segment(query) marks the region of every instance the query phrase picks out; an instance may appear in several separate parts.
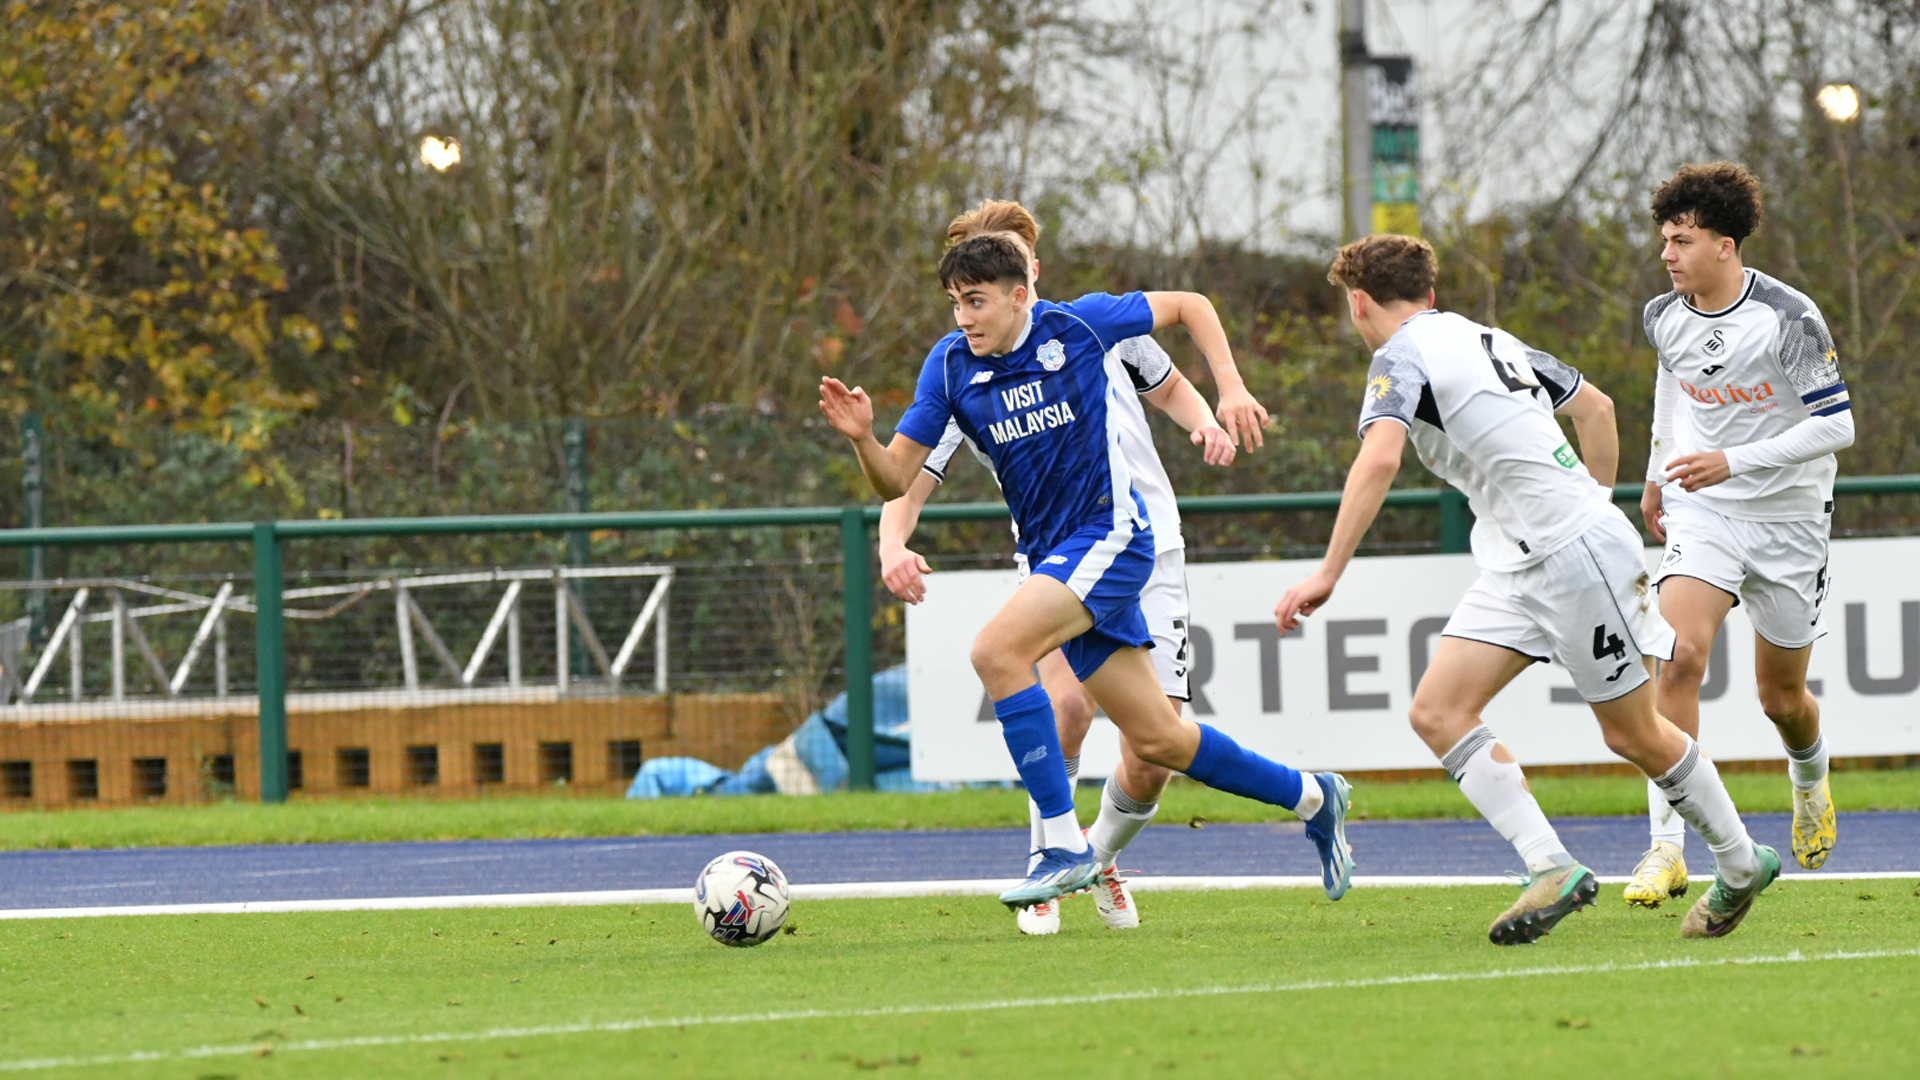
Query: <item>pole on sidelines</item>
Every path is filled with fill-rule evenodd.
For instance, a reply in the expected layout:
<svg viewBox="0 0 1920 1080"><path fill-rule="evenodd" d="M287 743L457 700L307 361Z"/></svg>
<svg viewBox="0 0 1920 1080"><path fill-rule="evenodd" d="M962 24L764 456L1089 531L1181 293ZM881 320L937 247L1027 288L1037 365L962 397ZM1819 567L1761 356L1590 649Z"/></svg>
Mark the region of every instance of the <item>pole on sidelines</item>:
<svg viewBox="0 0 1920 1080"><path fill-rule="evenodd" d="M45 528L45 428L42 414L30 411L22 419L22 467L24 514L24 527L32 529ZM29 620L29 641L37 646L44 644L48 631L46 623L47 591L36 587L27 593L26 610ZM45 547L36 545L28 549L28 580L35 583L41 582L45 575Z"/></svg>
<svg viewBox="0 0 1920 1080"><path fill-rule="evenodd" d="M280 540L273 522L261 522L253 526L255 585L260 787L262 803L285 803L289 792L283 582Z"/></svg>
<svg viewBox="0 0 1920 1080"><path fill-rule="evenodd" d="M1441 532L1440 545L1442 553L1466 553L1471 551L1471 534L1473 518L1466 495L1457 489L1449 486L1439 490L1439 503L1441 518Z"/></svg>
<svg viewBox="0 0 1920 1080"><path fill-rule="evenodd" d="M1369 72L1372 61L1368 51L1365 32L1366 0L1342 0L1340 8L1339 51L1341 66L1341 105L1342 109L1344 234L1347 240L1355 240L1374 233L1372 217L1372 144L1373 133L1369 89Z"/></svg>
<svg viewBox="0 0 1920 1080"><path fill-rule="evenodd" d="M847 701L849 789L872 790L875 786L872 602L871 556L865 510L861 507L845 507L840 517L842 547L846 693Z"/></svg>

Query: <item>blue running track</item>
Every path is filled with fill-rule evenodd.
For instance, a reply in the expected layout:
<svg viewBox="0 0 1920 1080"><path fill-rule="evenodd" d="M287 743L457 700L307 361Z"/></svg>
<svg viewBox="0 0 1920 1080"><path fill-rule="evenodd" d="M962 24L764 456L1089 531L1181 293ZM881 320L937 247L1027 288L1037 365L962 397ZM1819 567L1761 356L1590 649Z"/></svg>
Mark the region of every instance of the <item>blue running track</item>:
<svg viewBox="0 0 1920 1080"><path fill-rule="evenodd" d="M320 844L117 850L11 852L0 854L0 910L634 890L687 887L709 858L726 850L750 849L774 858L797 884L1011 878L1023 872L1027 839L1023 830L803 834L799 833L557 840ZM1146 830L1121 859L1122 868L1152 876L1318 876L1318 863L1297 822L1283 825L1160 826ZM1357 822L1348 831L1361 875L1482 876L1522 869L1510 847L1480 820ZM1842 814L1837 848L1822 873L1911 872L1920 878L1920 811ZM1602 875L1629 874L1647 843L1645 819L1635 818L1561 818L1555 823L1573 854ZM1788 814L1747 816L1755 839L1779 848L1790 872L1800 872L1788 853ZM1698 876L1709 872L1711 857L1691 835L1686 857Z"/></svg>

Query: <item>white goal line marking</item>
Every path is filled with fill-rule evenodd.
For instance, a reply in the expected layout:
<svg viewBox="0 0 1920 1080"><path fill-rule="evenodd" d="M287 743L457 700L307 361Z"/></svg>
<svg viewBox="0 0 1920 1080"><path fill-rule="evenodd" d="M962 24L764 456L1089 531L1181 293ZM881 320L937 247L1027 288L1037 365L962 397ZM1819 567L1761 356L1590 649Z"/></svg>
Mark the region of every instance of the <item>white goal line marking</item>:
<svg viewBox="0 0 1920 1080"><path fill-rule="evenodd" d="M0 911L0 920L109 917L118 916L294 913L491 908L692 904L693 890L687 887L662 889L235 902L13 909ZM795 900L875 899L942 896L998 895L1020 879L994 879L798 884L790 889ZM1321 879L1307 876L1148 876L1128 877L1134 891L1180 891L1221 889L1320 888ZM1354 876L1354 888L1407 888L1513 884L1513 880L1497 876ZM1780 881L1863 880L1920 878L1920 870L1899 872L1784 874ZM1630 877L1601 875L1602 884L1625 884Z"/></svg>
<svg viewBox="0 0 1920 1080"><path fill-rule="evenodd" d="M0 1071L24 1071L283 1053L626 1032L667 1028L844 1019L883 1018L1225 996L1277 994L1595 974L1626 973L1705 967L1810 963L1920 957L1920 948L1892 950L1844 951L1810 954L1795 951L1781 955L1714 958L1689 957L1625 964L1565 965L1469 972L1435 972L1354 979L1133 990L1081 995L1036 997L984 1001L672 1017L645 1017L620 1021L493 1028L467 1032L439 1032L191 1047L102 1056L0 1060Z"/></svg>

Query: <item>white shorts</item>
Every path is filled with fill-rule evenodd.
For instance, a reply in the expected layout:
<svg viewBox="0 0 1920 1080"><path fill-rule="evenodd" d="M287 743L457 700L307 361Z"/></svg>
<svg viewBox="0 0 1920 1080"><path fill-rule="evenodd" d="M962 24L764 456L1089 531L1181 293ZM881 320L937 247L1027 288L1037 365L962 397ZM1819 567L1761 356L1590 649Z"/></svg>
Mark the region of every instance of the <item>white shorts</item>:
<svg viewBox="0 0 1920 1080"><path fill-rule="evenodd" d="M1443 629L1443 635L1478 641L1513 650L1538 662L1557 661L1568 669L1581 696L1592 704L1608 701L1634 691L1650 679L1644 658L1671 659L1674 633L1657 611L1638 531L1617 510L1538 564L1512 572L1482 570Z"/></svg>
<svg viewBox="0 0 1920 1080"><path fill-rule="evenodd" d="M1175 549L1157 554L1150 575L1140 594L1140 604L1155 646L1148 652L1164 693L1168 696L1183 701L1191 701L1190 676L1192 654L1189 637L1190 605L1184 569L1184 549ZM1020 582L1024 582L1029 573L1025 555L1016 553L1015 560Z"/></svg>
<svg viewBox="0 0 1920 1080"><path fill-rule="evenodd" d="M1668 495L1664 501L1663 523L1667 533L1666 549L1655 578L1657 583L1675 575L1695 578L1732 595L1736 605L1746 603L1748 619L1761 637L1784 649L1801 649L1826 633L1820 613L1829 588L1830 519L1784 522L1761 522L1729 518L1697 500Z"/></svg>

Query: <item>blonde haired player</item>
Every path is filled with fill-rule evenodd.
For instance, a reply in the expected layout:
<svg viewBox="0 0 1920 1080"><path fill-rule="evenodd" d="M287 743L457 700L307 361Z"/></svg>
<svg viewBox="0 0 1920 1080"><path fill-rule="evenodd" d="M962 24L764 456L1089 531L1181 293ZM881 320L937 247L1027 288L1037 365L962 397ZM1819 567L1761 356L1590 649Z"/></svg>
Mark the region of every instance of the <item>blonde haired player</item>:
<svg viewBox="0 0 1920 1080"><path fill-rule="evenodd" d="M1836 453L1854 442L1854 419L1830 334L1817 307L1805 295L1742 263L1740 245L1761 223L1761 186L1746 168L1728 161L1684 166L1654 193L1652 207L1673 289L1646 305L1645 331L1658 359L1652 444L1641 505L1646 525L1666 546L1657 577L1661 610L1677 635L1674 659L1659 672L1659 710L1689 735L1698 737L1700 690L1716 635L1732 606L1744 603L1755 632L1755 675L1761 708L1777 728L1788 758L1793 795L1792 853L1807 869L1821 867L1838 837L1819 710L1806 679L1812 644L1824 631L1820 610L1829 586L1828 557ZM1688 889L1682 820L1660 790L1649 788L1652 842L1624 893L1627 902L1654 907Z"/></svg>
<svg viewBox="0 0 1920 1080"><path fill-rule="evenodd" d="M1719 880L1682 922L1683 937L1717 937L1733 930L1780 871L1778 855L1751 840L1715 768L1690 738L1655 712L1651 660L1671 655L1673 634L1652 607L1640 536L1610 499L1619 446L1611 401L1570 366L1500 330L1434 308L1435 256L1425 240L1381 234L1342 247L1328 276L1346 290L1351 320L1374 354L1360 416L1362 446L1351 469L1321 570L1288 591L1275 610L1283 632L1325 605L1385 498L1408 441L1433 472L1465 493L1476 515L1471 548L1481 572L1450 618L1414 697L1409 721L1481 814L1513 845L1529 870L1528 888L1488 929L1494 944L1531 943L1597 896L1597 878L1571 857L1525 784L1520 765L1479 718L1493 697L1532 663L1556 660L1568 669L1612 750L1640 768L1708 842L1718 861ZM1580 455L1567 443L1554 414L1568 415L1581 442Z"/></svg>
<svg viewBox="0 0 1920 1080"><path fill-rule="evenodd" d="M1120 341L1107 356L1115 384L1135 392L1120 395L1116 419L1121 448L1154 527L1155 563L1140 600L1155 646L1150 655L1162 689L1177 712L1189 699L1189 609L1180 521L1171 482L1156 450L1140 398L1165 411L1205 449L1209 465L1230 465L1236 441L1250 449L1261 444L1266 412L1246 389L1230 355L1210 357L1215 384L1221 388L1220 422L1202 397L1150 335ZM1109 929L1137 928L1138 909L1115 860L1154 816L1171 771L1142 760L1123 737L1119 767L1103 787L1098 814L1087 834L1102 871L1093 891L1099 916ZM927 561L907 547L922 507L946 477L952 458L966 441L952 422L906 495L885 504L879 530L879 552L884 580L897 598L912 604L924 599ZM1097 711L1094 702L1057 649L1038 663L1039 680L1051 699L1069 778L1077 777L1081 748ZM947 228L950 245L987 233L1009 233L1035 251L1041 227L1018 201L989 200L956 217ZM1026 934L1053 934L1061 928L1058 900L1017 909L1017 925ZM1030 799L1030 861L1045 847L1039 805ZM1224 427L1229 435L1220 454L1203 429ZM1023 549L1015 554L1023 579L1028 567ZM1030 279L1037 282L1040 261L1034 259Z"/></svg>

